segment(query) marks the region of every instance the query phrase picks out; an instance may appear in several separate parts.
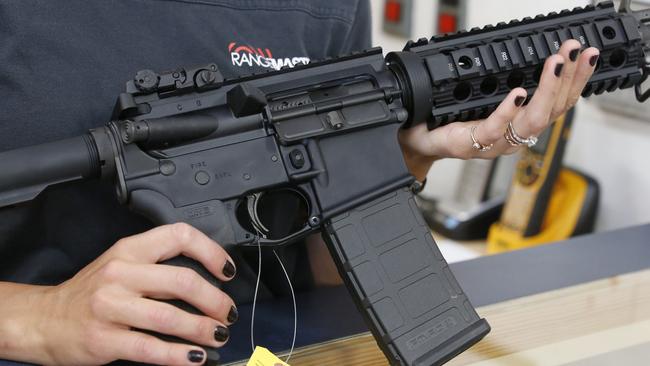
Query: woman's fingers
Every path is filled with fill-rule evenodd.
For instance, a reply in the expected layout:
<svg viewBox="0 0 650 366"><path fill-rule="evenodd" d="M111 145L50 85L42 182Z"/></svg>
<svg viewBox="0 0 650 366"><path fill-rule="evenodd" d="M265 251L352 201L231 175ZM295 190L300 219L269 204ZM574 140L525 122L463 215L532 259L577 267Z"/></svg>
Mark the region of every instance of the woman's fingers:
<svg viewBox="0 0 650 366"><path fill-rule="evenodd" d="M580 56L581 44L576 40L572 39L564 42L559 50L559 54L563 57L565 61L562 72L562 84L551 113L551 119L554 119L565 112L569 91L573 83L574 76L577 65L578 57Z"/></svg>
<svg viewBox="0 0 650 366"><path fill-rule="evenodd" d="M493 158L502 154L512 152L513 148L507 143L503 137L509 122L513 123L517 132L524 137L538 133L548 126L550 116L560 94L565 63L563 56L557 54L548 58L541 75L539 85L526 109L521 107L527 95L523 88L513 89L495 111L486 119L482 121L453 123L429 132L427 144L432 155L465 159L476 158ZM494 144L489 151L480 151L472 146L476 142L480 146L487 146Z"/></svg>
<svg viewBox="0 0 650 366"><path fill-rule="evenodd" d="M509 122L517 115L526 98L527 94L523 88L516 88L511 91L492 114L485 120L473 122L455 122L428 132L430 151L432 155L464 159L479 158L493 158L502 152L497 145L501 139ZM484 146L495 145L488 151L480 151L473 147L474 139L480 145ZM472 127L476 128L472 134Z"/></svg>
<svg viewBox="0 0 650 366"><path fill-rule="evenodd" d="M549 123L552 110L559 95L562 84L562 76L564 71L565 63L564 59L561 55L557 54L548 58L545 63L538 87L526 108L524 113L519 113L512 123L518 135L526 138L531 135L537 135L547 127Z"/></svg>
<svg viewBox="0 0 650 366"><path fill-rule="evenodd" d="M169 225L160 226L146 232L122 239L110 249L118 252L118 257L140 263L155 263L181 255L195 259L199 262L214 275L222 281L229 281L235 275L236 269L231 258L221 246L198 230L185 223L178 223Z"/></svg>
<svg viewBox="0 0 650 366"><path fill-rule="evenodd" d="M503 136L509 123L520 113L527 96L526 90L522 88L514 88L508 95L488 118L478 123L475 133L476 140L481 144L492 144L493 146L489 151L481 152L474 149L476 158L493 158L507 152L509 146L506 142Z"/></svg>
<svg viewBox="0 0 650 366"><path fill-rule="evenodd" d="M598 49L588 48L580 52L581 44L574 39L564 42L558 54L552 55L545 61L538 85L528 105L523 107L514 104L515 100L524 101L527 96L525 90L521 88L513 89L495 111L486 120L452 123L427 132L425 124L417 125L408 130L401 130L399 139L406 156L417 156L442 158L446 157L463 159L478 158L493 158L516 151L518 147L511 146L504 137L508 123L512 122L516 134L523 139L538 135L549 126L550 122L575 104L586 84L593 74L598 58ZM476 148L491 146L493 147L487 151L480 151ZM431 164L431 160L421 159L427 167ZM414 158L411 165L418 165ZM415 170L409 165L410 171Z"/></svg>
<svg viewBox="0 0 650 366"><path fill-rule="evenodd" d="M587 83L595 71L599 56L599 49L591 47L583 51L576 63L576 68L574 78L569 90L564 110L567 110L575 105L579 99Z"/></svg>
<svg viewBox="0 0 650 366"><path fill-rule="evenodd" d="M228 340L230 332L227 326L223 323L206 316L201 316L189 313L173 305L154 300L143 298L129 298L125 297L116 299L106 304L105 312L110 315L108 321L134 328L157 332L162 334L171 335L202 345L220 347Z"/></svg>
<svg viewBox="0 0 650 366"><path fill-rule="evenodd" d="M124 263L117 276L122 276L123 282L129 289L142 296L158 299L180 299L192 305L208 316L221 322L231 324L237 320L238 314L233 300L222 291L205 280L193 270L189 268L165 265Z"/></svg>
<svg viewBox="0 0 650 366"><path fill-rule="evenodd" d="M116 330L107 332L103 337L103 342L105 346L111 354L115 354L118 359L127 360L148 364L182 366L191 366L204 364L207 357L204 350L198 347L184 344L166 342L154 337L140 332L124 330Z"/></svg>

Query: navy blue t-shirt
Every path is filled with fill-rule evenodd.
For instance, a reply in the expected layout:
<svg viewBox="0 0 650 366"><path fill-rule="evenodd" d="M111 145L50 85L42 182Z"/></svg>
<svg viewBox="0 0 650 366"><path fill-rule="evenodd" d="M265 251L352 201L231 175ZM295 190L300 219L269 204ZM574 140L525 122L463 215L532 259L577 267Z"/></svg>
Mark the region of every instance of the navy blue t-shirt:
<svg viewBox="0 0 650 366"><path fill-rule="evenodd" d="M64 1L38 0L10 0L0 3L0 151L76 136L107 121L119 93L124 91L124 83L140 69L166 70L216 61L225 77L298 64L368 48L370 44L370 16L368 0L70 0ZM117 204L111 184L96 181L65 183L49 188L32 202L0 209L0 280L38 284L57 284L69 278L102 253L119 238L147 230L152 224ZM309 283L309 270L303 246L297 245L283 253L297 285ZM262 297L284 292L287 285L271 255L264 265L269 275L263 274ZM237 302L250 299L255 270L238 262L237 286L230 290ZM243 255L256 260L256 252Z"/></svg>

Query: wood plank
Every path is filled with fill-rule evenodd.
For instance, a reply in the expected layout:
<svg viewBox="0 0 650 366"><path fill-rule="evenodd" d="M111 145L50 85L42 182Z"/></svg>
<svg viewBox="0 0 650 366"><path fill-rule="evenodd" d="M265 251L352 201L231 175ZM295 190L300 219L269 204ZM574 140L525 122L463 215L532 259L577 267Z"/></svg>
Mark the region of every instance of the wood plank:
<svg viewBox="0 0 650 366"><path fill-rule="evenodd" d="M491 305L478 309L479 313L488 319L493 328L491 333L481 342L449 363L449 365L466 365L483 360L498 357L536 347L644 320L650 319L650 271L642 271L576 286Z"/></svg>
<svg viewBox="0 0 650 366"><path fill-rule="evenodd" d="M473 366L518 366L522 365L533 366L563 366L630 365L647 365L650 358L650 320L645 320L627 325L572 338L510 354L500 357L489 359L470 364Z"/></svg>
<svg viewBox="0 0 650 366"><path fill-rule="evenodd" d="M650 319L650 270L647 270L517 299L480 308L476 310L491 323L492 331L485 339L453 360L448 364L454 366L467 365L590 334ZM361 335L332 341L295 350L289 363L294 366L343 366L347 365L374 366L389 365L369 333Z"/></svg>

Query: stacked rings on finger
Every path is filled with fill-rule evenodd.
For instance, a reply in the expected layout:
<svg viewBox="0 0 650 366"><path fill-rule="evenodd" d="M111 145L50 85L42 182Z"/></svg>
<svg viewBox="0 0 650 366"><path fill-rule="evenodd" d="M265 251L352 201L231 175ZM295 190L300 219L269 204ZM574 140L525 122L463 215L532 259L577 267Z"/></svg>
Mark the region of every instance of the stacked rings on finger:
<svg viewBox="0 0 650 366"><path fill-rule="evenodd" d="M470 135L472 142L472 147L476 150L480 151L481 152L485 152L491 150L493 146L493 144L485 145L481 144L477 139L475 135L475 131L477 130L478 126L479 125L475 125L471 127L470 131Z"/></svg>
<svg viewBox="0 0 650 366"><path fill-rule="evenodd" d="M510 121L507 128L505 134L504 132L504 137L511 146L516 147L525 144L529 147L535 146L538 141L538 139L536 136L532 135L527 138L524 138L517 133L514 128L512 121Z"/></svg>

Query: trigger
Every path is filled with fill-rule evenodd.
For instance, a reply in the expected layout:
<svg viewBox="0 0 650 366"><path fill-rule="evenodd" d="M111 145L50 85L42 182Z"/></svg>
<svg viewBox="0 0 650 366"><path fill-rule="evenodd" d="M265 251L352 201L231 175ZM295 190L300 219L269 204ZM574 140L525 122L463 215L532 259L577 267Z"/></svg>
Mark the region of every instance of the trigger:
<svg viewBox="0 0 650 366"><path fill-rule="evenodd" d="M258 215L258 211L257 207L261 193L256 193L251 195L247 196L247 211L254 229L258 232L259 235L266 239L270 231L261 221Z"/></svg>

